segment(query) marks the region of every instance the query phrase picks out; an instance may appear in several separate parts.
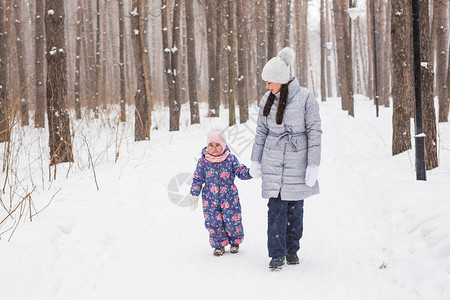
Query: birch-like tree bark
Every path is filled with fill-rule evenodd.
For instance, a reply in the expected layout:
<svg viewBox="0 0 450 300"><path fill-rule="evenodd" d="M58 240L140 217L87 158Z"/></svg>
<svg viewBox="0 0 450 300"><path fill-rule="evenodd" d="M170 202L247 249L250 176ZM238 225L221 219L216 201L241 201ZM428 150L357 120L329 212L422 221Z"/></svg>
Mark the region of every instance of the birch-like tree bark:
<svg viewBox="0 0 450 300"><path fill-rule="evenodd" d="M46 54L47 60L47 80L46 84L47 110L49 133L50 159L50 165L55 165L64 162L73 162L72 145L71 138L69 112L66 108L67 86L66 56L65 39L65 13L63 0L46 0L45 11Z"/></svg>

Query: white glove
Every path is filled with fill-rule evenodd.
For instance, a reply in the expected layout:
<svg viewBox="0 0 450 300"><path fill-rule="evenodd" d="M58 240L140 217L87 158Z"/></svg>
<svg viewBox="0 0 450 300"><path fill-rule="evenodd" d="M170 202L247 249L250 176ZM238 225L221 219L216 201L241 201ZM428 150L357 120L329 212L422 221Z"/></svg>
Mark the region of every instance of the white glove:
<svg viewBox="0 0 450 300"><path fill-rule="evenodd" d="M191 195L191 209L194 210L198 207L198 200L199 196Z"/></svg>
<svg viewBox="0 0 450 300"><path fill-rule="evenodd" d="M311 187L314 186L317 180L318 176L318 166L310 166L308 165L306 169L305 181L307 186Z"/></svg>
<svg viewBox="0 0 450 300"><path fill-rule="evenodd" d="M249 173L251 177L256 179L261 177L261 165L260 163L256 161L252 161L251 167L250 168Z"/></svg>

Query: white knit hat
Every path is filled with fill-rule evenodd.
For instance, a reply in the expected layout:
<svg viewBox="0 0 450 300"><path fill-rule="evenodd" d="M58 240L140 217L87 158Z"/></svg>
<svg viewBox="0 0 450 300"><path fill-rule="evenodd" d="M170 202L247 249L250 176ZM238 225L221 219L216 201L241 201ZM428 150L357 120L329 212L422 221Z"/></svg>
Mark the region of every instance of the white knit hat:
<svg viewBox="0 0 450 300"><path fill-rule="evenodd" d="M267 62L262 71L262 79L267 82L272 82L277 83L284 84L288 82L290 78L290 67L293 65L295 57L295 51L291 48L285 47L278 53L276 57L274 57Z"/></svg>

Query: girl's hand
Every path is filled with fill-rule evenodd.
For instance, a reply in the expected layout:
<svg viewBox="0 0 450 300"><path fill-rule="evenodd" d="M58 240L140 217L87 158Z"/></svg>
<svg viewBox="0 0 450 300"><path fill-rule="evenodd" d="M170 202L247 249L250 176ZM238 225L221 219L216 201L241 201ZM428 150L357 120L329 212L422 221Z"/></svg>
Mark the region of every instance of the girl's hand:
<svg viewBox="0 0 450 300"><path fill-rule="evenodd" d="M308 165L306 170L305 179L306 185L310 187L314 186L317 180L318 176L318 166L310 166Z"/></svg>

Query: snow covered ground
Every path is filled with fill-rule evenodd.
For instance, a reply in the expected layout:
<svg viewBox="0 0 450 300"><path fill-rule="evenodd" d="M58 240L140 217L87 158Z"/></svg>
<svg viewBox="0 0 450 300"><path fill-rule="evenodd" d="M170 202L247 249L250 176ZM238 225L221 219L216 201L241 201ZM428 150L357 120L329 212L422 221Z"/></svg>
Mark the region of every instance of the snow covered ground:
<svg viewBox="0 0 450 300"><path fill-rule="evenodd" d="M2 299L254 299L450 299L450 124L439 124L439 143L440 167L427 173L427 182L415 181L414 150L391 157L391 108L381 108L379 118L375 118L375 108L369 99L357 96L354 119L341 110L339 99L332 99L320 104L323 123L323 152L319 175L321 194L305 200L304 236L301 241L300 265L286 266L279 272L269 272L266 242L267 201L260 197L260 180L236 181L242 203L245 240L238 254L230 254L228 250L223 257L214 257L208 243L208 232L204 229L201 208L195 211L169 200L168 189L183 197L189 190L188 184L181 182L177 192L172 180L193 172L201 149L205 144L210 119L202 118L202 124L189 126L186 107L182 116L182 130L168 133L167 110L160 110L152 116L159 129L152 131L151 141L133 142L133 125L114 124L114 111L107 120L110 125L74 123L75 164L58 166L57 178L49 183L46 132L31 128L17 129L24 138L15 158L20 174L29 174L20 184L23 190L38 186L32 194L34 209L38 211L46 206L53 197L51 204L30 222L26 205L21 222L12 236L14 223L12 219L0 226L0 295ZM252 107L250 121L228 129L229 144L242 163L249 165L251 148L255 129L256 107ZM9 205L8 193L1 195L5 205ZM0 220L7 216L3 208L0 213ZM2 186L5 174L1 173Z"/></svg>

